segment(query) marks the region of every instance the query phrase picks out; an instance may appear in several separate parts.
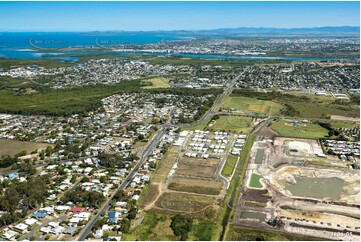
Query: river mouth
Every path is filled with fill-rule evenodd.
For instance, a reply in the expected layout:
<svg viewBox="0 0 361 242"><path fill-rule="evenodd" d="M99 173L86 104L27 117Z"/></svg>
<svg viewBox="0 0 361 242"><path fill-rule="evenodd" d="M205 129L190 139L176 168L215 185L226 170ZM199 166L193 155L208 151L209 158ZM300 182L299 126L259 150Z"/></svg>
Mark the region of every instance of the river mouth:
<svg viewBox="0 0 361 242"><path fill-rule="evenodd" d="M337 177L322 178L300 177L295 177L295 183L285 182L285 189L289 191L293 196L304 197L315 198L319 199L330 198L334 200L339 200L344 189L344 180Z"/></svg>

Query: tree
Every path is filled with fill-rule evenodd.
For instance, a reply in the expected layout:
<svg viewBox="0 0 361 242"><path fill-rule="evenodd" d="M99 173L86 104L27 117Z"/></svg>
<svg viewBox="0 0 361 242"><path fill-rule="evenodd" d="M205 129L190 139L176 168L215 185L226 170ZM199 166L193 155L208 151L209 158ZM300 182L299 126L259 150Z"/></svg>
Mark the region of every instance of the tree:
<svg viewBox="0 0 361 242"><path fill-rule="evenodd" d="M171 224L170 227L172 228L173 232L176 236L179 236L182 241L183 241L187 240L189 231L191 230L192 226L192 219L186 217L178 214L173 217L172 218Z"/></svg>
<svg viewBox="0 0 361 242"><path fill-rule="evenodd" d="M122 232L123 233L128 233L130 229L131 225L131 221L128 219L124 219L121 221L120 228Z"/></svg>

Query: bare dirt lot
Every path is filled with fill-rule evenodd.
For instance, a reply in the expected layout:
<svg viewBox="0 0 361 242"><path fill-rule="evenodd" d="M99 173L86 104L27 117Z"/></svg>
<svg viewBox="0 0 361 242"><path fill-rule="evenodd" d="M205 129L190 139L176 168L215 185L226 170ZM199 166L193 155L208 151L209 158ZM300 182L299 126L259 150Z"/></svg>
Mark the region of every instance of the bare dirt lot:
<svg viewBox="0 0 361 242"><path fill-rule="evenodd" d="M178 166L178 168L175 173L177 175L181 175L194 177L209 178L214 178L215 176L216 167L212 167L199 165L193 165L181 163Z"/></svg>
<svg viewBox="0 0 361 242"><path fill-rule="evenodd" d="M179 191L192 192L201 194L205 194L218 195L220 192L222 188L223 184L223 182L214 180L215 181L197 179L193 179L177 177L173 177L168 187L168 189Z"/></svg>

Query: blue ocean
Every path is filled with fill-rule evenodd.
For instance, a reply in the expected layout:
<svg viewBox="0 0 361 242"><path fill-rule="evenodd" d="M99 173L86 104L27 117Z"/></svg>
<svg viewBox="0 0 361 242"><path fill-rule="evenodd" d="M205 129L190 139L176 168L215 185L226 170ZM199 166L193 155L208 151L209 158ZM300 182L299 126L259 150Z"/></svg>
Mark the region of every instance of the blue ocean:
<svg viewBox="0 0 361 242"><path fill-rule="evenodd" d="M50 54L55 56L50 58L56 58L57 54L67 53L96 52L91 50L92 47L103 47L130 44L147 44L168 41L189 39L182 37L157 35L137 33L101 34L96 32L92 33L57 32L20 32L0 32L0 58L16 58L20 59L43 58L43 55ZM75 48L77 47L88 47L88 50L57 50L64 48Z"/></svg>
<svg viewBox="0 0 361 242"><path fill-rule="evenodd" d="M0 32L0 58L31 59L41 58L44 59L58 59L61 61L76 61L78 57L69 56L69 54L90 54L109 52L109 50L98 48L113 46L137 44L148 44L155 43L178 40L183 40L192 39L192 37L185 37L171 36L138 32L121 32L117 33L95 32L82 33L70 32ZM315 58L293 57L242 56L213 55L180 53L175 56L195 58L220 59L247 60L279 60L298 61L327 60L333 60L336 58ZM68 54L67 56L60 56L63 54ZM167 54L165 53L153 53L156 54ZM127 52L118 52L122 54Z"/></svg>

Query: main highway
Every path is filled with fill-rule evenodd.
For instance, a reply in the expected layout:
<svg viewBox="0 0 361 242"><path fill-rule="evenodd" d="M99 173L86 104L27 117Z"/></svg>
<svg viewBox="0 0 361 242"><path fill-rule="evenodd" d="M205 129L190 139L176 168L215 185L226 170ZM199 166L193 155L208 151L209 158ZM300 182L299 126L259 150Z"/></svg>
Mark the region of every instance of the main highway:
<svg viewBox="0 0 361 242"><path fill-rule="evenodd" d="M244 75L247 70L247 66L242 73L241 73L237 76L229 81L226 85L226 87L224 91L221 95L219 95L217 99L212 106L201 119L195 122L188 124L180 125L183 127L187 127L199 124L205 121L212 115L216 112L216 110L221 103L225 96L231 93L238 80Z"/></svg>

